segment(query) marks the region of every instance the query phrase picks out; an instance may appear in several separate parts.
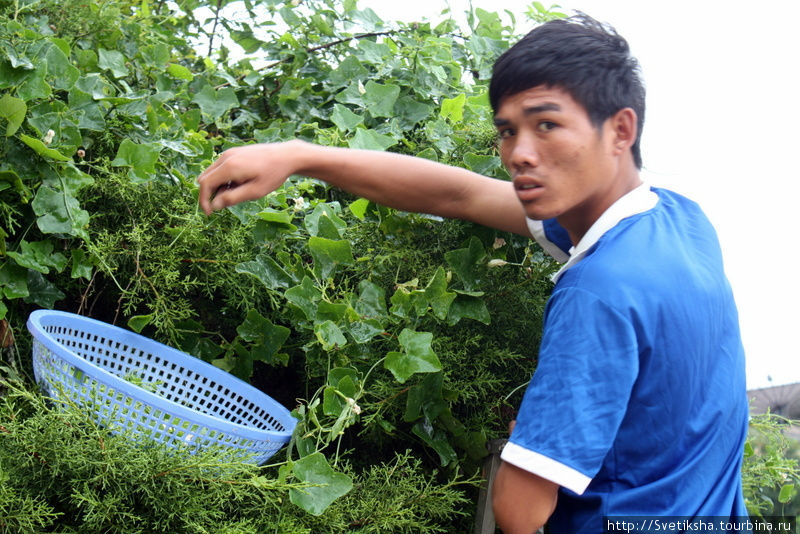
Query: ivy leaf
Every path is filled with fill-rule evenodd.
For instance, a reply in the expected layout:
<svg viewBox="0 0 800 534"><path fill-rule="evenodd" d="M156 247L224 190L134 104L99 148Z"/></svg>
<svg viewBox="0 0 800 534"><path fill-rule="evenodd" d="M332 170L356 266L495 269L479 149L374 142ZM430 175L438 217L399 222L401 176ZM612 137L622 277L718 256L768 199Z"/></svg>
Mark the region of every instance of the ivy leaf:
<svg viewBox="0 0 800 534"><path fill-rule="evenodd" d="M349 241L345 240L334 240L313 236L308 239L308 247L314 261L314 268L316 273L322 278L327 278L332 275L337 265L351 265L355 263L352 253Z"/></svg>
<svg viewBox="0 0 800 534"><path fill-rule="evenodd" d="M86 253L80 249L71 249L71 256L72 260L71 267L71 278L75 279L78 278L83 278L91 281L92 273L94 267L87 257Z"/></svg>
<svg viewBox="0 0 800 534"><path fill-rule="evenodd" d="M79 202L75 196L80 190L93 182L92 178L71 165L62 166L58 175L54 172L49 172L39 188L33 201L32 206L37 216L37 225L42 232L54 234L65 234L87 239L86 229L89 223L89 213L81 208Z"/></svg>
<svg viewBox="0 0 800 534"><path fill-rule="evenodd" d="M162 146L157 143L136 143L128 138L125 138L120 145L115 158L111 163L112 166L117 166L130 167L132 176L140 180L146 180L155 173L155 167L159 157Z"/></svg>
<svg viewBox="0 0 800 534"><path fill-rule="evenodd" d="M457 454L450 444L444 431L435 427L429 419L423 417L423 420L416 423L412 429L412 432L419 437L428 445L438 453L441 465L445 466L457 460Z"/></svg>
<svg viewBox="0 0 800 534"><path fill-rule="evenodd" d="M330 351L338 347L341 347L347 344L347 339L337 325L329 320L327 320L314 326L314 332L317 339L320 343L325 351Z"/></svg>
<svg viewBox="0 0 800 534"><path fill-rule="evenodd" d="M311 16L311 21L317 31L326 36L331 37L335 36L333 29L329 22L326 18L319 14L315 14Z"/></svg>
<svg viewBox="0 0 800 534"><path fill-rule="evenodd" d="M78 128L85 129L96 131L103 131L106 126L103 111L92 95L74 86L69 93L69 106L71 111L78 116Z"/></svg>
<svg viewBox="0 0 800 534"><path fill-rule="evenodd" d="M90 73L76 81L75 88L76 88L91 95L93 99L100 100L106 98L113 93L113 87L97 73Z"/></svg>
<svg viewBox="0 0 800 534"><path fill-rule="evenodd" d="M235 268L236 272L249 274L260 280L264 285L270 289L288 289L294 282L291 276L273 259L269 256L264 254L260 254L252 261L244 262L237 264Z"/></svg>
<svg viewBox="0 0 800 534"><path fill-rule="evenodd" d="M398 339L405 352L389 352L384 362L385 368L392 372L398 382L403 383L415 373L421 373L436 372L441 370L441 364L431 347L432 334L428 332L416 332L406 328L400 333Z"/></svg>
<svg viewBox="0 0 800 534"><path fill-rule="evenodd" d="M7 255L16 261L18 265L47 275L50 271L50 268L54 268L58 272L62 272L67 263L67 258L59 252L53 253L54 246L51 241L46 241L28 242L23 240L20 244L21 252L7 251Z"/></svg>
<svg viewBox="0 0 800 534"><path fill-rule="evenodd" d="M359 296L354 307L359 316L363 319L376 319L382 321L388 320L385 298L385 292L381 287L368 280L363 280L358 284Z"/></svg>
<svg viewBox="0 0 800 534"><path fill-rule="evenodd" d="M290 501L312 515L319 516L338 498L346 494L352 489L353 485L351 478L345 474L336 472L329 465L322 453L316 452L292 463L292 472L297 479L310 485L309 487L293 489L290 490Z"/></svg>
<svg viewBox="0 0 800 534"><path fill-rule="evenodd" d="M144 328L152 322L153 318L152 313L147 315L139 315L130 317L127 322L128 326L136 333L141 333Z"/></svg>
<svg viewBox="0 0 800 534"><path fill-rule="evenodd" d="M264 317L255 310L249 310L245 320L242 324L237 327L237 333L245 340L254 344L256 346L251 350L254 359L269 363L273 363L273 359L276 354L288 337L291 331L287 328L283 326L273 324L270 320Z"/></svg>
<svg viewBox="0 0 800 534"><path fill-rule="evenodd" d="M466 99L466 95L462 93L453 98L443 99L440 114L441 117L453 123L458 123L462 121Z"/></svg>
<svg viewBox="0 0 800 534"><path fill-rule="evenodd" d="M374 130L368 129L358 128L353 138L348 141L350 148L373 150L383 151L398 143L393 137L379 133Z"/></svg>
<svg viewBox="0 0 800 534"><path fill-rule="evenodd" d="M262 46L266 44L265 42L257 38L248 24L242 24L243 30L234 30L230 31L230 36L237 44L243 48L246 54L251 54L256 52Z"/></svg>
<svg viewBox="0 0 800 534"><path fill-rule="evenodd" d="M71 161L71 159L57 150L48 147L42 141L24 134L20 134L19 139L41 156L47 158L62 162Z"/></svg>
<svg viewBox="0 0 800 534"><path fill-rule="evenodd" d="M0 287L5 298L10 299L23 298L29 296L28 279L28 270L11 262L5 262L0 268Z"/></svg>
<svg viewBox="0 0 800 534"><path fill-rule="evenodd" d="M102 48L98 50L98 67L104 70L110 70L112 74L115 78L122 78L128 75L129 71L125 64L125 57L121 52L114 50L106 50Z"/></svg>
<svg viewBox="0 0 800 534"><path fill-rule="evenodd" d="M6 137L14 135L23 122L27 111L27 106L24 100L5 94L0 100L0 117L6 119L8 123L6 129Z"/></svg>
<svg viewBox="0 0 800 534"><path fill-rule="evenodd" d="M58 46L56 40L49 42L44 58L47 65L47 69L48 79L52 81L52 86L57 89L67 91L71 89L80 76L80 71L74 66L71 63L65 52Z"/></svg>
<svg viewBox="0 0 800 534"><path fill-rule="evenodd" d="M309 320L313 320L316 316L317 310L317 303L321 297L321 292L315 287L313 282L309 277L305 277L300 285L295 286L287 290L284 294L285 298L291 303L298 307Z"/></svg>
<svg viewBox="0 0 800 534"><path fill-rule="evenodd" d="M239 102L234 89L227 87L217 90L209 85L205 85L201 91L196 94L192 101L198 105L203 113L216 121L229 110L238 106Z"/></svg>
<svg viewBox="0 0 800 534"><path fill-rule="evenodd" d="M344 410L350 410L350 407L344 398L356 399L359 395L359 379L356 371L351 368L334 368L329 371L327 385L323 393L323 411L326 415L336 417L343 413Z"/></svg>
<svg viewBox="0 0 800 534"><path fill-rule="evenodd" d="M54 307L56 301L63 299L65 296L55 285L44 278L41 273L34 270L29 270L27 284L30 294L24 298L25 302L36 304L44 308L51 309Z"/></svg>
<svg viewBox="0 0 800 534"><path fill-rule="evenodd" d="M502 166L500 158L496 156L479 155L474 153L468 153L464 155L463 160L467 167L469 169L479 174L486 175L491 175L493 171L497 170Z"/></svg>
<svg viewBox="0 0 800 534"><path fill-rule="evenodd" d="M356 56L349 55L343 60L339 64L336 69L330 72L328 81L335 86L339 87L350 84L354 80L359 80L364 79L369 73Z"/></svg>
<svg viewBox="0 0 800 534"><path fill-rule="evenodd" d="M794 493L795 488L795 484L786 484L781 487L778 498L778 502L785 504L791 500Z"/></svg>
<svg viewBox="0 0 800 534"><path fill-rule="evenodd" d="M447 407L442 395L443 373L430 373L418 384L409 389L406 404L406 408L403 416L403 420L409 423L414 422L424 415L430 420L435 420Z"/></svg>
<svg viewBox="0 0 800 534"><path fill-rule="evenodd" d="M373 117L392 117L395 103L400 93L400 87L392 84L381 84L370 80L365 84L364 103L368 110Z"/></svg>
<svg viewBox="0 0 800 534"><path fill-rule="evenodd" d="M191 81L194 79L194 75L192 73L189 69L182 65L172 63L168 66L166 70L168 74L174 77L182 80Z"/></svg>
<svg viewBox="0 0 800 534"><path fill-rule="evenodd" d="M140 52L142 57L148 65L161 68L169 62L170 58L170 51L168 46L163 43L156 43L158 44L141 47Z"/></svg>
<svg viewBox="0 0 800 534"><path fill-rule="evenodd" d="M452 326L459 322L463 318L468 318L476 320L487 325L492 321L487 307L483 299L461 294L454 300L449 309L447 319L448 324Z"/></svg>
<svg viewBox="0 0 800 534"><path fill-rule="evenodd" d="M333 112L331 116L331 121L342 131L353 131L359 123L363 125L364 117L352 112L349 108L337 103L334 106Z"/></svg>
<svg viewBox="0 0 800 534"><path fill-rule="evenodd" d="M341 231L347 227L347 223L336 214L340 211L339 203L319 203L304 219L304 225L311 236L318 236L337 240L342 238Z"/></svg>
<svg viewBox="0 0 800 534"><path fill-rule="evenodd" d="M36 69L33 63L27 56L23 54L10 44L4 44L0 48L4 54L3 54L14 69L32 70Z"/></svg>
<svg viewBox="0 0 800 534"><path fill-rule="evenodd" d="M0 190L12 188L18 193L22 202L26 204L29 200L31 195L31 191L22 181L18 174L12 171L4 170L0 172Z"/></svg>
<svg viewBox="0 0 800 534"><path fill-rule="evenodd" d="M434 110L432 106L419 101L407 95L400 98L397 102L396 106L397 116L407 128L411 128L421 121L429 117Z"/></svg>
<svg viewBox="0 0 800 534"><path fill-rule="evenodd" d="M476 289L478 275L477 270L477 266L481 265L486 253L484 248L480 241L477 237L472 236L466 248L451 251L445 254L445 259L457 274L463 283L465 288L470 291Z"/></svg>
<svg viewBox="0 0 800 534"><path fill-rule="evenodd" d="M293 219L293 215L287 210L276 210L271 208L267 208L257 213L257 218L282 231L293 232L298 228L292 223Z"/></svg>
<svg viewBox="0 0 800 534"><path fill-rule="evenodd" d="M332 303L324 300L319 302L317 310L317 315L316 317L317 321L322 321L329 320L337 323L345 317L350 309L348 305L343 303Z"/></svg>
<svg viewBox="0 0 800 534"><path fill-rule="evenodd" d="M360 220L364 220L369 203L369 200L363 198L359 198L348 205L348 208L354 216Z"/></svg>
<svg viewBox="0 0 800 534"><path fill-rule="evenodd" d="M383 333L384 333L384 326L380 321L372 319L366 319L368 320L357 321L350 324L348 330L356 343L361 344L367 343L375 337Z"/></svg>
<svg viewBox="0 0 800 534"><path fill-rule="evenodd" d="M52 95L52 87L46 82L47 70L47 64L43 62L38 65L37 69L24 78L26 79L21 83L17 91L17 96L27 101L46 98Z"/></svg>
<svg viewBox="0 0 800 534"><path fill-rule="evenodd" d="M435 273L425 290L425 296L435 316L443 321L446 318L451 304L456 297L455 293L447 291L447 285L446 274L443 268L440 266Z"/></svg>

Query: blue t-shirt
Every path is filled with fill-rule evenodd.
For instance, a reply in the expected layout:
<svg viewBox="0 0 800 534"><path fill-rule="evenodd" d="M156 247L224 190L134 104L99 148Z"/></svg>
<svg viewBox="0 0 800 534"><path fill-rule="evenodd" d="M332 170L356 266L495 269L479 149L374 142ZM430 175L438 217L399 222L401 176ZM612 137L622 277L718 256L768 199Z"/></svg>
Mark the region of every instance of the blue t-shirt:
<svg viewBox="0 0 800 534"><path fill-rule="evenodd" d="M747 516L741 490L740 471L748 423L744 360L735 302L723 269L721 253L714 229L696 204L670 191L645 188L636 194L653 196L653 207L620 219L582 253L582 257L560 273L547 307L537 370L524 396L515 427L502 459L560 484L557 507L549 522L552 533L603 532L604 518L645 516L684 518L706 516Z"/></svg>

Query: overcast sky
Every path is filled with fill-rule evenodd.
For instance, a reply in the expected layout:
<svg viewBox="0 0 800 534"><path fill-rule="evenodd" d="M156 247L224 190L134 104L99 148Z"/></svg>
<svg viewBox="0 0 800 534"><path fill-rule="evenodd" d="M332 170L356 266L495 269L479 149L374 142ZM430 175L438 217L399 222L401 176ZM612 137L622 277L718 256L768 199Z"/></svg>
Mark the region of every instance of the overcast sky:
<svg viewBox="0 0 800 534"><path fill-rule="evenodd" d="M643 136L644 178L652 184L673 188L701 203L720 235L728 275L738 303L748 366L748 387L754 388L800 381L800 351L797 340L800 329L800 281L794 216L800 189L800 173L795 162L799 153L798 56L800 40L796 26L800 9L797 2L760 3L739 1L654 2L642 0L565 0L559 3L565 10L577 9L612 25L627 38L635 55L639 58L648 92L646 120ZM450 4L454 13L462 13L468 5L467 0L405 0L401 2L359 0L359 7L372 7L384 20L441 19L440 12ZM492 11L508 9L521 15L530 2L522 0L473 0L473 5Z"/></svg>

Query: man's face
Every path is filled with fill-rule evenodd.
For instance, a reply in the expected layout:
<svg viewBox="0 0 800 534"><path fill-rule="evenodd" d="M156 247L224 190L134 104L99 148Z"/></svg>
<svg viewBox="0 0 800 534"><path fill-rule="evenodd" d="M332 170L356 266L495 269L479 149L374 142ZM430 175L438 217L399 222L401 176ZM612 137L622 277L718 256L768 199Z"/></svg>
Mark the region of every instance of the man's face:
<svg viewBox="0 0 800 534"><path fill-rule="evenodd" d="M515 191L528 217L541 220L556 217L575 243L604 211L617 199L615 185L618 173L618 160L614 157L613 142L614 134L608 122L599 130L592 124L585 109L565 90L553 87L538 86L503 98L494 119L500 138L500 155L513 180Z"/></svg>

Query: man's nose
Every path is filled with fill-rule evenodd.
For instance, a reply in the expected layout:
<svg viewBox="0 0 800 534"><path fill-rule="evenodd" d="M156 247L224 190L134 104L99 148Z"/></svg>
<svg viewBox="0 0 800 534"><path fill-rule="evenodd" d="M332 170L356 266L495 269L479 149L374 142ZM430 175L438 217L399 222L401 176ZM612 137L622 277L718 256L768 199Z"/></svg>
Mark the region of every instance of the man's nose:
<svg viewBox="0 0 800 534"><path fill-rule="evenodd" d="M521 135L516 140L509 157L509 166L516 171L523 170L526 168L534 168L538 166L540 162L539 152L535 143L527 136Z"/></svg>

